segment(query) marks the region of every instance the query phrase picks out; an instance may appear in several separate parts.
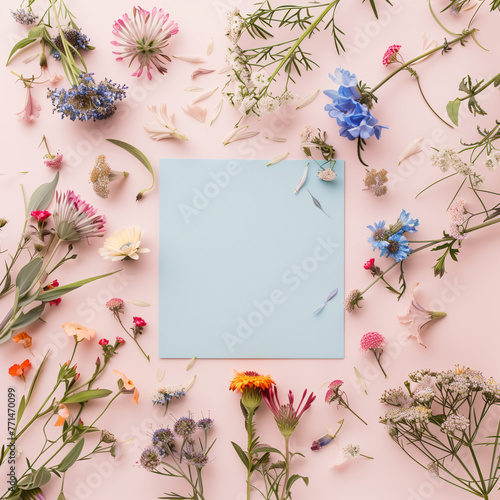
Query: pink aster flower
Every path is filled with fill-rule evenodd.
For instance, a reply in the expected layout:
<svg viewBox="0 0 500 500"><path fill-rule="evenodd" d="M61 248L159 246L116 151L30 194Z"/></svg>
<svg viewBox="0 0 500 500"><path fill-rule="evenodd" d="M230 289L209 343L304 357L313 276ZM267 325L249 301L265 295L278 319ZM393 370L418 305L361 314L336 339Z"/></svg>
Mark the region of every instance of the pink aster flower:
<svg viewBox="0 0 500 500"><path fill-rule="evenodd" d="M345 383L341 380L334 380L329 384L328 389L325 396L325 402L329 404L336 401L338 406L342 406L348 410L366 425L369 425L351 409L348 403L348 399L346 393L341 390L341 386Z"/></svg>
<svg viewBox="0 0 500 500"><path fill-rule="evenodd" d="M401 45L391 45L386 51L383 57L382 61L384 66L388 66L393 63L396 62L398 53L401 48Z"/></svg>
<svg viewBox="0 0 500 500"><path fill-rule="evenodd" d="M40 115L41 106L37 100L32 96L32 87L28 85L26 88L27 92L25 103L24 107L20 111L16 113L19 121L25 121L30 122L34 119L39 117Z"/></svg>
<svg viewBox="0 0 500 500"><path fill-rule="evenodd" d="M445 312L431 311L424 308L418 303L415 297L416 288L418 287L418 283L415 283L410 293L410 303L408 312L405 315L397 316L399 322L407 326L409 330L409 336L415 338L421 346L427 347L423 343L420 336L421 329L430 322L442 318L447 315Z"/></svg>
<svg viewBox="0 0 500 500"><path fill-rule="evenodd" d="M58 152L54 155L48 154L44 156L44 163L47 167L54 168L58 168L62 163L63 159L63 155L59 152Z"/></svg>
<svg viewBox="0 0 500 500"><path fill-rule="evenodd" d="M122 311L124 308L124 302L122 299L118 298L113 298L106 302L105 306L111 311L115 313L116 312Z"/></svg>
<svg viewBox="0 0 500 500"><path fill-rule="evenodd" d="M171 37L179 32L177 23L169 21L169 15L162 10L155 8L150 12L140 7L134 7L132 19L127 13L113 24L113 33L119 40L110 43L119 48L114 54L118 56L116 60L121 61L127 58L131 58L129 67L136 58L140 67L131 75L140 77L146 67L148 79L152 80L151 69L155 66L160 74L166 74L165 60L170 62L172 60L162 52L167 46Z"/></svg>
<svg viewBox="0 0 500 500"><path fill-rule="evenodd" d="M361 338L360 345L360 350L365 352L369 351L373 352L378 364L384 375L387 379L387 375L381 364L380 359L383 352L382 348L385 344L385 337L377 332L368 332Z"/></svg>
<svg viewBox="0 0 500 500"><path fill-rule="evenodd" d="M77 242L84 238L102 236L105 230L106 217L97 214L97 210L83 200L72 191L68 190L66 193L56 192L56 205L53 214L55 228L57 235L61 240L71 242Z"/></svg>
<svg viewBox="0 0 500 500"><path fill-rule="evenodd" d="M34 218L41 222L45 221L47 218L51 216L51 213L47 211L42 210L38 210L36 211L32 211L30 215Z"/></svg>
<svg viewBox="0 0 500 500"><path fill-rule="evenodd" d="M307 390L304 391L301 399L296 410L294 407L294 395L290 390L288 393L288 403L282 405L279 400L277 390L273 385L267 389L263 391L262 396L267 405L273 414L277 425L281 433L285 438L289 438L294 432L298 424L303 413L309 409L316 397L312 392L306 399L307 394Z"/></svg>

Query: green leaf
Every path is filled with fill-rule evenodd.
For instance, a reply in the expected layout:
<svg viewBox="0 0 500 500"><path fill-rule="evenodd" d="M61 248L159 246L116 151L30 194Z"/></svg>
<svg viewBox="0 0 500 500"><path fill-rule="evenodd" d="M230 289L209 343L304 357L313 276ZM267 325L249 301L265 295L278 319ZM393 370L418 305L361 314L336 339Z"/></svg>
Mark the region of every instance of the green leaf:
<svg viewBox="0 0 500 500"><path fill-rule="evenodd" d="M309 482L309 478L307 477L296 474L293 474L288 480L286 486L286 491L290 491L293 485L297 480L302 479L306 486L308 486Z"/></svg>
<svg viewBox="0 0 500 500"><path fill-rule="evenodd" d="M32 195L29 202L27 211L26 218L29 218L32 211L42 210L46 210L53 198L58 181L59 177L59 172L57 172L52 182L43 184L36 189Z"/></svg>
<svg viewBox="0 0 500 500"><path fill-rule="evenodd" d="M26 313L22 313L12 325L10 330L14 330L18 329L23 328L31 324L40 319L45 307L45 303L41 303L40 305L30 310Z"/></svg>
<svg viewBox="0 0 500 500"><path fill-rule="evenodd" d="M247 456L240 446L234 442L231 442L232 445L241 460L247 469L249 468L249 461Z"/></svg>
<svg viewBox="0 0 500 500"><path fill-rule="evenodd" d="M61 401L61 403L67 404L76 403L82 403L94 399L104 398L110 395L112 392L111 390L103 389L93 389L89 390L86 390L76 393Z"/></svg>
<svg viewBox="0 0 500 500"><path fill-rule="evenodd" d="M34 376L31 384L28 393L26 401L26 406L28 405L32 396L37 382L43 368L45 364L50 353L50 349L45 354Z"/></svg>
<svg viewBox="0 0 500 500"><path fill-rule="evenodd" d="M26 408L26 400L25 395L23 395L19 404L17 411L17 417L16 424L20 424L19 423L23 415Z"/></svg>
<svg viewBox="0 0 500 500"><path fill-rule="evenodd" d="M57 499L58 500L66 500L66 498L63 492L61 491Z"/></svg>
<svg viewBox="0 0 500 500"><path fill-rule="evenodd" d="M449 102L447 105L446 109L449 117L454 124L458 126L458 115L460 107L461 102L459 98L457 98L454 100Z"/></svg>
<svg viewBox="0 0 500 500"><path fill-rule="evenodd" d="M49 302L53 300L57 299L70 292L74 290L79 288L84 285L92 282L112 275L121 271L115 271L110 273L109 273L85 279L66 285L51 289L45 292L38 297L38 300L45 302Z"/></svg>
<svg viewBox="0 0 500 500"><path fill-rule="evenodd" d="M282 455L281 451L273 447L265 446L260 446L253 451L256 453L276 453Z"/></svg>
<svg viewBox="0 0 500 500"><path fill-rule="evenodd" d="M141 190L138 194L136 198L137 201L141 199L145 192L152 189L155 183L155 175L152 167L147 157L139 150L135 147L125 142L119 140L111 139L106 140L124 149L140 161L148 170L152 176L152 185L148 188Z"/></svg>
<svg viewBox="0 0 500 500"><path fill-rule="evenodd" d="M43 259L40 257L36 257L25 265L19 272L16 279L16 285L19 289L19 296L22 297L32 288L38 277L42 267L43 263Z"/></svg>
<svg viewBox="0 0 500 500"><path fill-rule="evenodd" d="M17 43L14 46L11 51L7 61L5 65L8 65L11 59L17 51L22 49L28 46L36 41L36 39L32 39L28 37L21 40Z"/></svg>
<svg viewBox="0 0 500 500"><path fill-rule="evenodd" d="M66 472L78 459L83 449L84 443L85 443L84 438L81 438L63 459L59 465L55 469L60 472Z"/></svg>
<svg viewBox="0 0 500 500"><path fill-rule="evenodd" d="M31 490L40 487L49 482L51 478L51 473L46 467L42 467L37 470L32 472L19 482L17 484L20 489L25 490Z"/></svg>
<svg viewBox="0 0 500 500"><path fill-rule="evenodd" d="M500 84L500 73L495 79L493 83L494 87L498 87Z"/></svg>

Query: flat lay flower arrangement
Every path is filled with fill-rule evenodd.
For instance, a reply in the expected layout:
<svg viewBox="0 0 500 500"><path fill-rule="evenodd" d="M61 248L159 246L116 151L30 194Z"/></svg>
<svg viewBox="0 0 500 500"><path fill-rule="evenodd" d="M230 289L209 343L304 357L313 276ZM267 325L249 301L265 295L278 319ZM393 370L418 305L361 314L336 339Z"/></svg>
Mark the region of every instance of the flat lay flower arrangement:
<svg viewBox="0 0 500 500"><path fill-rule="evenodd" d="M497 46L489 44L500 14L499 0L427 0L417 7L433 34L424 33L419 49L411 32L401 32L387 45L385 36L363 33L349 12L361 12L367 26L383 26L405 9L400 3L381 0L283 3L266 0L255 5L214 2L217 22L207 31L206 44L198 53L188 52L192 35L184 5L106 5L97 29L82 6L62 0L25 0L19 5L4 6L4 25L16 35L4 40L5 64L3 82L23 92L15 114L3 112L3 122L17 142L16 161L3 164L5 202L1 206L0 345L3 356L7 422L0 451L0 470L5 471L1 499L83 499L80 475L109 466L116 483L136 477L143 498L207 500L213 498L285 500L315 497L335 498L336 488L363 499L370 490L348 489L359 473L388 484L392 472L376 464L389 456L431 489L377 492L376 498L440 498L496 498L500 493L500 374L494 363L483 361L471 351L497 352L479 333L496 327L479 323L486 313L452 305L462 294L489 298L489 292L462 285L452 300L430 300L431 293L474 260L474 275L495 283L497 265L483 256L498 239L500 195L495 176L500 163L498 101L500 83ZM154 346L158 335L154 266L160 252L155 233L158 158L207 154L247 158L243 144L268 160L266 169L285 169L289 158L308 160L291 197L306 197L317 217L330 218L327 200L313 196L315 183L338 183L338 159L346 157L346 202L350 208L348 231L359 248L347 259L346 274L350 288L342 298L335 282L316 316L332 301L344 301L346 358L301 365L303 360L267 361L159 360ZM440 353L435 349L456 314L468 315L477 332L454 332ZM458 65L461 73L454 86L432 89L450 63ZM76 153L78 137L95 138L89 153ZM392 100L403 96L409 106L395 114ZM356 56L364 51L379 62L364 66ZM178 95L167 86L172 80L184 86ZM460 341L465 346L457 360L450 357ZM395 328L405 333L396 353ZM23 158L35 150L38 165ZM115 496L130 498L118 484ZM203 151L207 136L214 150ZM361 35L372 40L360 47ZM138 85L147 96L138 100ZM484 65L468 65L473 57Z"/></svg>

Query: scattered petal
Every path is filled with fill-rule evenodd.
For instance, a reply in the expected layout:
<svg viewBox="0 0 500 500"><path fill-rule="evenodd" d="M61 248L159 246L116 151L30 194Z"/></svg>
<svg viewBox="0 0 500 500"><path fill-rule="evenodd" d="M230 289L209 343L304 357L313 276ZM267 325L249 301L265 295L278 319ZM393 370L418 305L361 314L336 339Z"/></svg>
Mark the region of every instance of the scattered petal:
<svg viewBox="0 0 500 500"><path fill-rule="evenodd" d="M214 69L197 68L191 75L191 78L194 79L201 75L209 74L215 71Z"/></svg>
<svg viewBox="0 0 500 500"><path fill-rule="evenodd" d="M207 56L210 56L212 54L214 46L214 42L212 37L210 37L207 48Z"/></svg>
<svg viewBox="0 0 500 500"><path fill-rule="evenodd" d="M468 3L460 9L461 12L471 10L477 7L478 4L480 3L479 0L472 1Z"/></svg>
<svg viewBox="0 0 500 500"><path fill-rule="evenodd" d="M338 288L336 288L330 293L322 305L318 309L313 312L313 315L316 315L323 310L327 303L331 300L336 296L338 292Z"/></svg>
<svg viewBox="0 0 500 500"><path fill-rule="evenodd" d="M205 58L193 56L177 56L173 55L172 57L179 60L190 63L194 63L197 64L206 62Z"/></svg>
<svg viewBox="0 0 500 500"><path fill-rule="evenodd" d="M128 303L141 307L148 307L152 306L148 303L144 301L136 300L138 301L127 301Z"/></svg>
<svg viewBox="0 0 500 500"><path fill-rule="evenodd" d="M193 386L197 376L195 374L188 384L185 387L185 392L188 392L192 387Z"/></svg>
<svg viewBox="0 0 500 500"><path fill-rule="evenodd" d="M193 366L195 363L197 359L197 356L195 356L189 361L186 367L186 371L190 370Z"/></svg>
<svg viewBox="0 0 500 500"><path fill-rule="evenodd" d="M23 60L23 63L26 64L30 63L31 62L40 56L41 55L37 53L30 56Z"/></svg>
<svg viewBox="0 0 500 500"><path fill-rule="evenodd" d="M289 152L282 154L275 157L265 166L269 166L274 165L284 160L285 159L289 156Z"/></svg>
<svg viewBox="0 0 500 500"><path fill-rule="evenodd" d="M165 374L165 370L160 368L158 368L157 373L157 381L160 382L164 379Z"/></svg>
<svg viewBox="0 0 500 500"><path fill-rule="evenodd" d="M182 108L185 113L186 113L198 121L205 124L207 112L207 109L197 105L192 105L188 104L186 108Z"/></svg>
<svg viewBox="0 0 500 500"><path fill-rule="evenodd" d="M232 70L232 67L231 66L227 66L223 68L217 73L221 74L225 74Z"/></svg>
<svg viewBox="0 0 500 500"><path fill-rule="evenodd" d="M438 46L438 42L432 38L430 36L427 32L422 35L422 52L424 53L437 47ZM415 63L413 64L418 64L425 60L433 54L429 54L428 56L424 57Z"/></svg>
<svg viewBox="0 0 500 500"><path fill-rule="evenodd" d="M220 87L216 87L216 88L210 91L204 93L193 100L191 104L193 105L197 104L197 103L207 99L213 95L217 90Z"/></svg>
<svg viewBox="0 0 500 500"><path fill-rule="evenodd" d="M151 139L158 141L172 138L186 141L189 139L177 129L173 123L174 115L169 116L167 110L166 104L162 104L158 109L156 105L150 106L147 108L156 121L155 124L148 123L143 127L150 135Z"/></svg>
<svg viewBox="0 0 500 500"><path fill-rule="evenodd" d="M424 139L421 137L411 142L404 151L401 155L399 159L398 164L399 165L405 160L410 157L421 152L422 152L422 150L420 146Z"/></svg>
<svg viewBox="0 0 500 500"><path fill-rule="evenodd" d="M261 133L258 131L246 131L250 127L246 126L241 128L237 127L230 132L223 141L223 145L228 145L233 142L250 138L255 137Z"/></svg>
<svg viewBox="0 0 500 500"><path fill-rule="evenodd" d="M358 383L362 390L368 395L366 382L365 381L362 375L356 367L354 367L355 376Z"/></svg>
<svg viewBox="0 0 500 500"><path fill-rule="evenodd" d="M274 142L287 142L287 140L286 138L276 137L266 137L266 139L271 141Z"/></svg>
<svg viewBox="0 0 500 500"><path fill-rule="evenodd" d="M296 110L298 110L307 106L315 100L320 91L320 89L318 89L318 90L308 95L304 98L302 100L296 108Z"/></svg>
<svg viewBox="0 0 500 500"><path fill-rule="evenodd" d="M189 86L191 87L187 87L183 90L187 91L192 92L199 92L204 90L205 89L201 87Z"/></svg>
<svg viewBox="0 0 500 500"><path fill-rule="evenodd" d="M306 181L308 172L309 164L309 162L306 166L306 167L299 183L295 189L294 193L297 195L302 187Z"/></svg>
<svg viewBox="0 0 500 500"><path fill-rule="evenodd" d="M308 191L316 207L320 209L323 213L329 217L330 217L323 209L319 201L313 196L309 190Z"/></svg>
<svg viewBox="0 0 500 500"><path fill-rule="evenodd" d="M223 100L222 98L215 109L214 114L210 122L210 126L213 124L220 114L222 109L223 104Z"/></svg>

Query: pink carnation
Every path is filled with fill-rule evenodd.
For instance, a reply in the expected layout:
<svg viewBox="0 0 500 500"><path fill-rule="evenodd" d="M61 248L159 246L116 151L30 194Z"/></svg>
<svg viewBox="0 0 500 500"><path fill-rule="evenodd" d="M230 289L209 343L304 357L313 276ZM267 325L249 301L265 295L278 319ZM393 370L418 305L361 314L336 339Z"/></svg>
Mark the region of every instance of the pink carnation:
<svg viewBox="0 0 500 500"><path fill-rule="evenodd" d="M344 382L340 380L334 380L329 384L327 392L325 396L325 402L330 403L337 399L340 387L342 386Z"/></svg>
<svg viewBox="0 0 500 500"><path fill-rule="evenodd" d="M138 327L143 327L147 325L146 321L140 317L133 317L133 323Z"/></svg>
<svg viewBox="0 0 500 500"><path fill-rule="evenodd" d="M375 260L374 258L370 258L364 265L364 269L369 270L370 270L373 265L374 265Z"/></svg>
<svg viewBox="0 0 500 500"><path fill-rule="evenodd" d="M396 61L396 57L398 53L401 48L401 45L391 45L386 51L383 57L382 61L384 66L388 66Z"/></svg>
<svg viewBox="0 0 500 500"><path fill-rule="evenodd" d="M120 344L126 343L125 342L125 340L121 337L117 336L116 339L116 341Z"/></svg>
<svg viewBox="0 0 500 500"><path fill-rule="evenodd" d="M98 345L104 346L109 344L109 341L108 340L103 338L104 339L100 339L98 343L100 344Z"/></svg>
<svg viewBox="0 0 500 500"><path fill-rule="evenodd" d="M43 210L36 210L38 211L33 211L31 212L31 216L41 222L46 220L47 218L51 216L51 213L47 211Z"/></svg>
<svg viewBox="0 0 500 500"><path fill-rule="evenodd" d="M379 349L383 347L385 343L385 337L377 332L369 332L364 335L361 339L360 344L360 350L366 352L373 349Z"/></svg>

